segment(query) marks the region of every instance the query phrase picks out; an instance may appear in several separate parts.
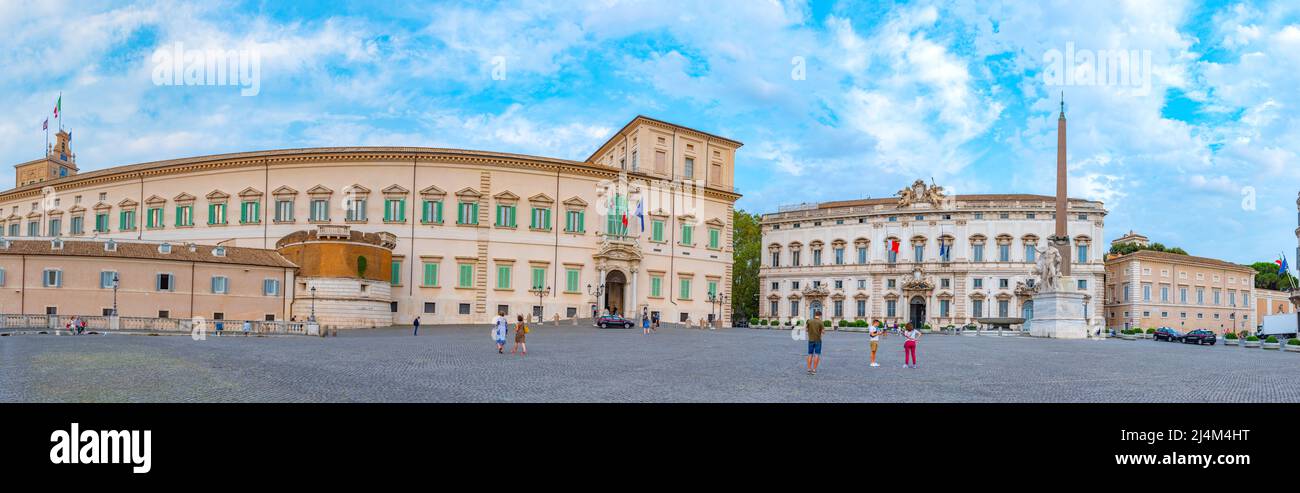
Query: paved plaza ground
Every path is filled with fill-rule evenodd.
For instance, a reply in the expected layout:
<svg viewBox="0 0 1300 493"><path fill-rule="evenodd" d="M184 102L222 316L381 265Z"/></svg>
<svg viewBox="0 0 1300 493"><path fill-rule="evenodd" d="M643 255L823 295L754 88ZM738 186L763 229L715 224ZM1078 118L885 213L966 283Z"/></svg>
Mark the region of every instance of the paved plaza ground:
<svg viewBox="0 0 1300 493"><path fill-rule="evenodd" d="M565 325L538 327L529 336L529 356L497 355L486 326L426 327L414 338L407 327L348 332L338 337L213 337L197 342L186 336L97 335L93 336L14 335L0 338L0 402L1239 402L1300 402L1300 354L1221 346L1208 347L1149 341L1074 341L1008 337L926 335L919 343L920 368L902 369L902 340L894 335L881 342L880 368L866 367L868 336L860 333L827 333L823 366L816 377L804 373L805 342L791 340L787 331L754 329L701 330L671 327L646 337L640 331Z"/></svg>

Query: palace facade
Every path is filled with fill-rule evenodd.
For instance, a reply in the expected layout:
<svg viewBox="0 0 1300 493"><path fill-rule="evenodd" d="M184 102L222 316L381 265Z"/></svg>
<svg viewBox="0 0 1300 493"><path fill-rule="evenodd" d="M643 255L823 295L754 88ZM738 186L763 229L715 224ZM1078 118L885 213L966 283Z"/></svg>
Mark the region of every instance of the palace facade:
<svg viewBox="0 0 1300 493"><path fill-rule="evenodd" d="M735 153L741 142L638 115L584 161L469 150L407 147L344 147L258 151L133 164L80 173L68 133L61 131L46 157L15 166L19 187L0 193L0 222L7 239L100 238L275 249L282 238L302 230L320 230L325 238L329 226L346 226L354 233L392 235L389 265L357 265L356 259L341 259L359 278L388 281L392 323L409 323L418 315L423 323L484 323L498 312L542 314L546 319L584 317L608 309L629 315L655 311L667 321L730 320L730 305L725 300L731 285L733 207L739 195L733 184ZM300 304L311 291L306 274L291 289ZM59 310L63 313L100 314L100 303ZM14 313L31 307L5 305L0 312Z"/></svg>
<svg viewBox="0 0 1300 493"><path fill-rule="evenodd" d="M929 323L935 327L966 324L985 317L1024 318L1032 320L1033 270L1039 249L1047 248L1055 226L1055 196L1027 194L945 195L942 188L917 181L894 196L785 207L761 218L765 253L761 268L760 317L774 319L809 318L815 311L832 320L862 320L892 323ZM1070 289L1086 292L1092 300L1101 301L1104 278L1103 252L1096 242L1102 237L1106 211L1101 202L1070 198L1067 224L1072 247ZM1090 321L1101 321L1099 313L1088 313Z"/></svg>

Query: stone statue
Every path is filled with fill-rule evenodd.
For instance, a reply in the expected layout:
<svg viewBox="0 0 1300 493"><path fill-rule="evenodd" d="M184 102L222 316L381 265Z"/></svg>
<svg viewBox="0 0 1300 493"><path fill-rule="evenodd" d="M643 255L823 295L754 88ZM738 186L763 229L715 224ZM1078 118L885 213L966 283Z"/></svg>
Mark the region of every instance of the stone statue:
<svg viewBox="0 0 1300 493"><path fill-rule="evenodd" d="M1041 249L1036 249L1038 256L1037 263L1034 272L1037 276L1037 281L1036 286L1038 292L1052 292L1060 290L1061 270L1060 272L1061 259L1060 252L1054 247L1049 245Z"/></svg>
<svg viewBox="0 0 1300 493"><path fill-rule="evenodd" d="M921 198L911 187L907 188L904 188L895 194L899 197L898 207L907 207L916 201Z"/></svg>

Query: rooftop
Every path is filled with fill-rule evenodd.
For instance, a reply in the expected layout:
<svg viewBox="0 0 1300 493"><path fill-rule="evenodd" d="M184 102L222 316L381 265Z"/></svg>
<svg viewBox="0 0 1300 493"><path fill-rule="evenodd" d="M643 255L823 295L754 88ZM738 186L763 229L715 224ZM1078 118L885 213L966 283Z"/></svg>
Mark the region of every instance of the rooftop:
<svg viewBox="0 0 1300 493"><path fill-rule="evenodd" d="M289 268L298 267L274 250L253 248L137 241L114 239L69 239L41 238L37 239L14 239L0 240L0 255L39 255L143 259ZM160 247L165 244L170 245L170 253L162 253ZM112 240L116 246L114 250L107 249L106 244ZM224 255L213 254L217 248L224 248ZM62 241L62 248L54 248L55 240Z"/></svg>

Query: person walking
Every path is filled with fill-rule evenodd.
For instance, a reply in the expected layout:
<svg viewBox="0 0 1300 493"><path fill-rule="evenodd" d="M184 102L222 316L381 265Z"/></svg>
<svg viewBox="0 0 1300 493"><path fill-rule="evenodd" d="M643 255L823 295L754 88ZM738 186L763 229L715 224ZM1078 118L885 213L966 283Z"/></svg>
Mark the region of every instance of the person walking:
<svg viewBox="0 0 1300 493"><path fill-rule="evenodd" d="M808 321L806 330L808 343L807 370L808 374L815 375L819 366L822 347L822 334L824 327L821 318L820 312L815 312L812 320Z"/></svg>
<svg viewBox="0 0 1300 493"><path fill-rule="evenodd" d="M510 354L515 354L517 350L522 350L521 356L526 356L527 352L526 347L526 334L531 331L524 320L523 316L519 315L517 318L515 339L514 340L515 344Z"/></svg>
<svg viewBox="0 0 1300 493"><path fill-rule="evenodd" d="M413 336L418 336L418 331L420 324L420 320L418 316L413 320Z"/></svg>
<svg viewBox="0 0 1300 493"><path fill-rule="evenodd" d="M499 354L504 354L504 347L506 343L506 338L508 330L508 322L503 311L499 311L497 316L494 321L494 327L492 332L492 336L497 346Z"/></svg>
<svg viewBox="0 0 1300 493"><path fill-rule="evenodd" d="M876 361L876 357L878 349L880 336L883 332L883 328L879 322L875 322L869 329L870 343L870 367L879 367L879 365Z"/></svg>
<svg viewBox="0 0 1300 493"><path fill-rule="evenodd" d="M243 330L244 335L248 335L251 331L252 327L251 321L247 320L245 320L242 327L242 332Z"/></svg>
<svg viewBox="0 0 1300 493"><path fill-rule="evenodd" d="M642 319L643 335L648 335L651 330L651 320L649 317L643 316Z"/></svg>
<svg viewBox="0 0 1300 493"><path fill-rule="evenodd" d="M660 326L660 316L658 312L651 313L651 332L657 332L657 330Z"/></svg>
<svg viewBox="0 0 1300 493"><path fill-rule="evenodd" d="M905 339L904 347L905 353L905 357L904 368L916 368L917 361L916 358L916 351L917 341L920 336L920 332L914 327L908 327L902 334Z"/></svg>
<svg viewBox="0 0 1300 493"><path fill-rule="evenodd" d="M77 335L83 335L86 327L86 323L85 319L77 318Z"/></svg>

